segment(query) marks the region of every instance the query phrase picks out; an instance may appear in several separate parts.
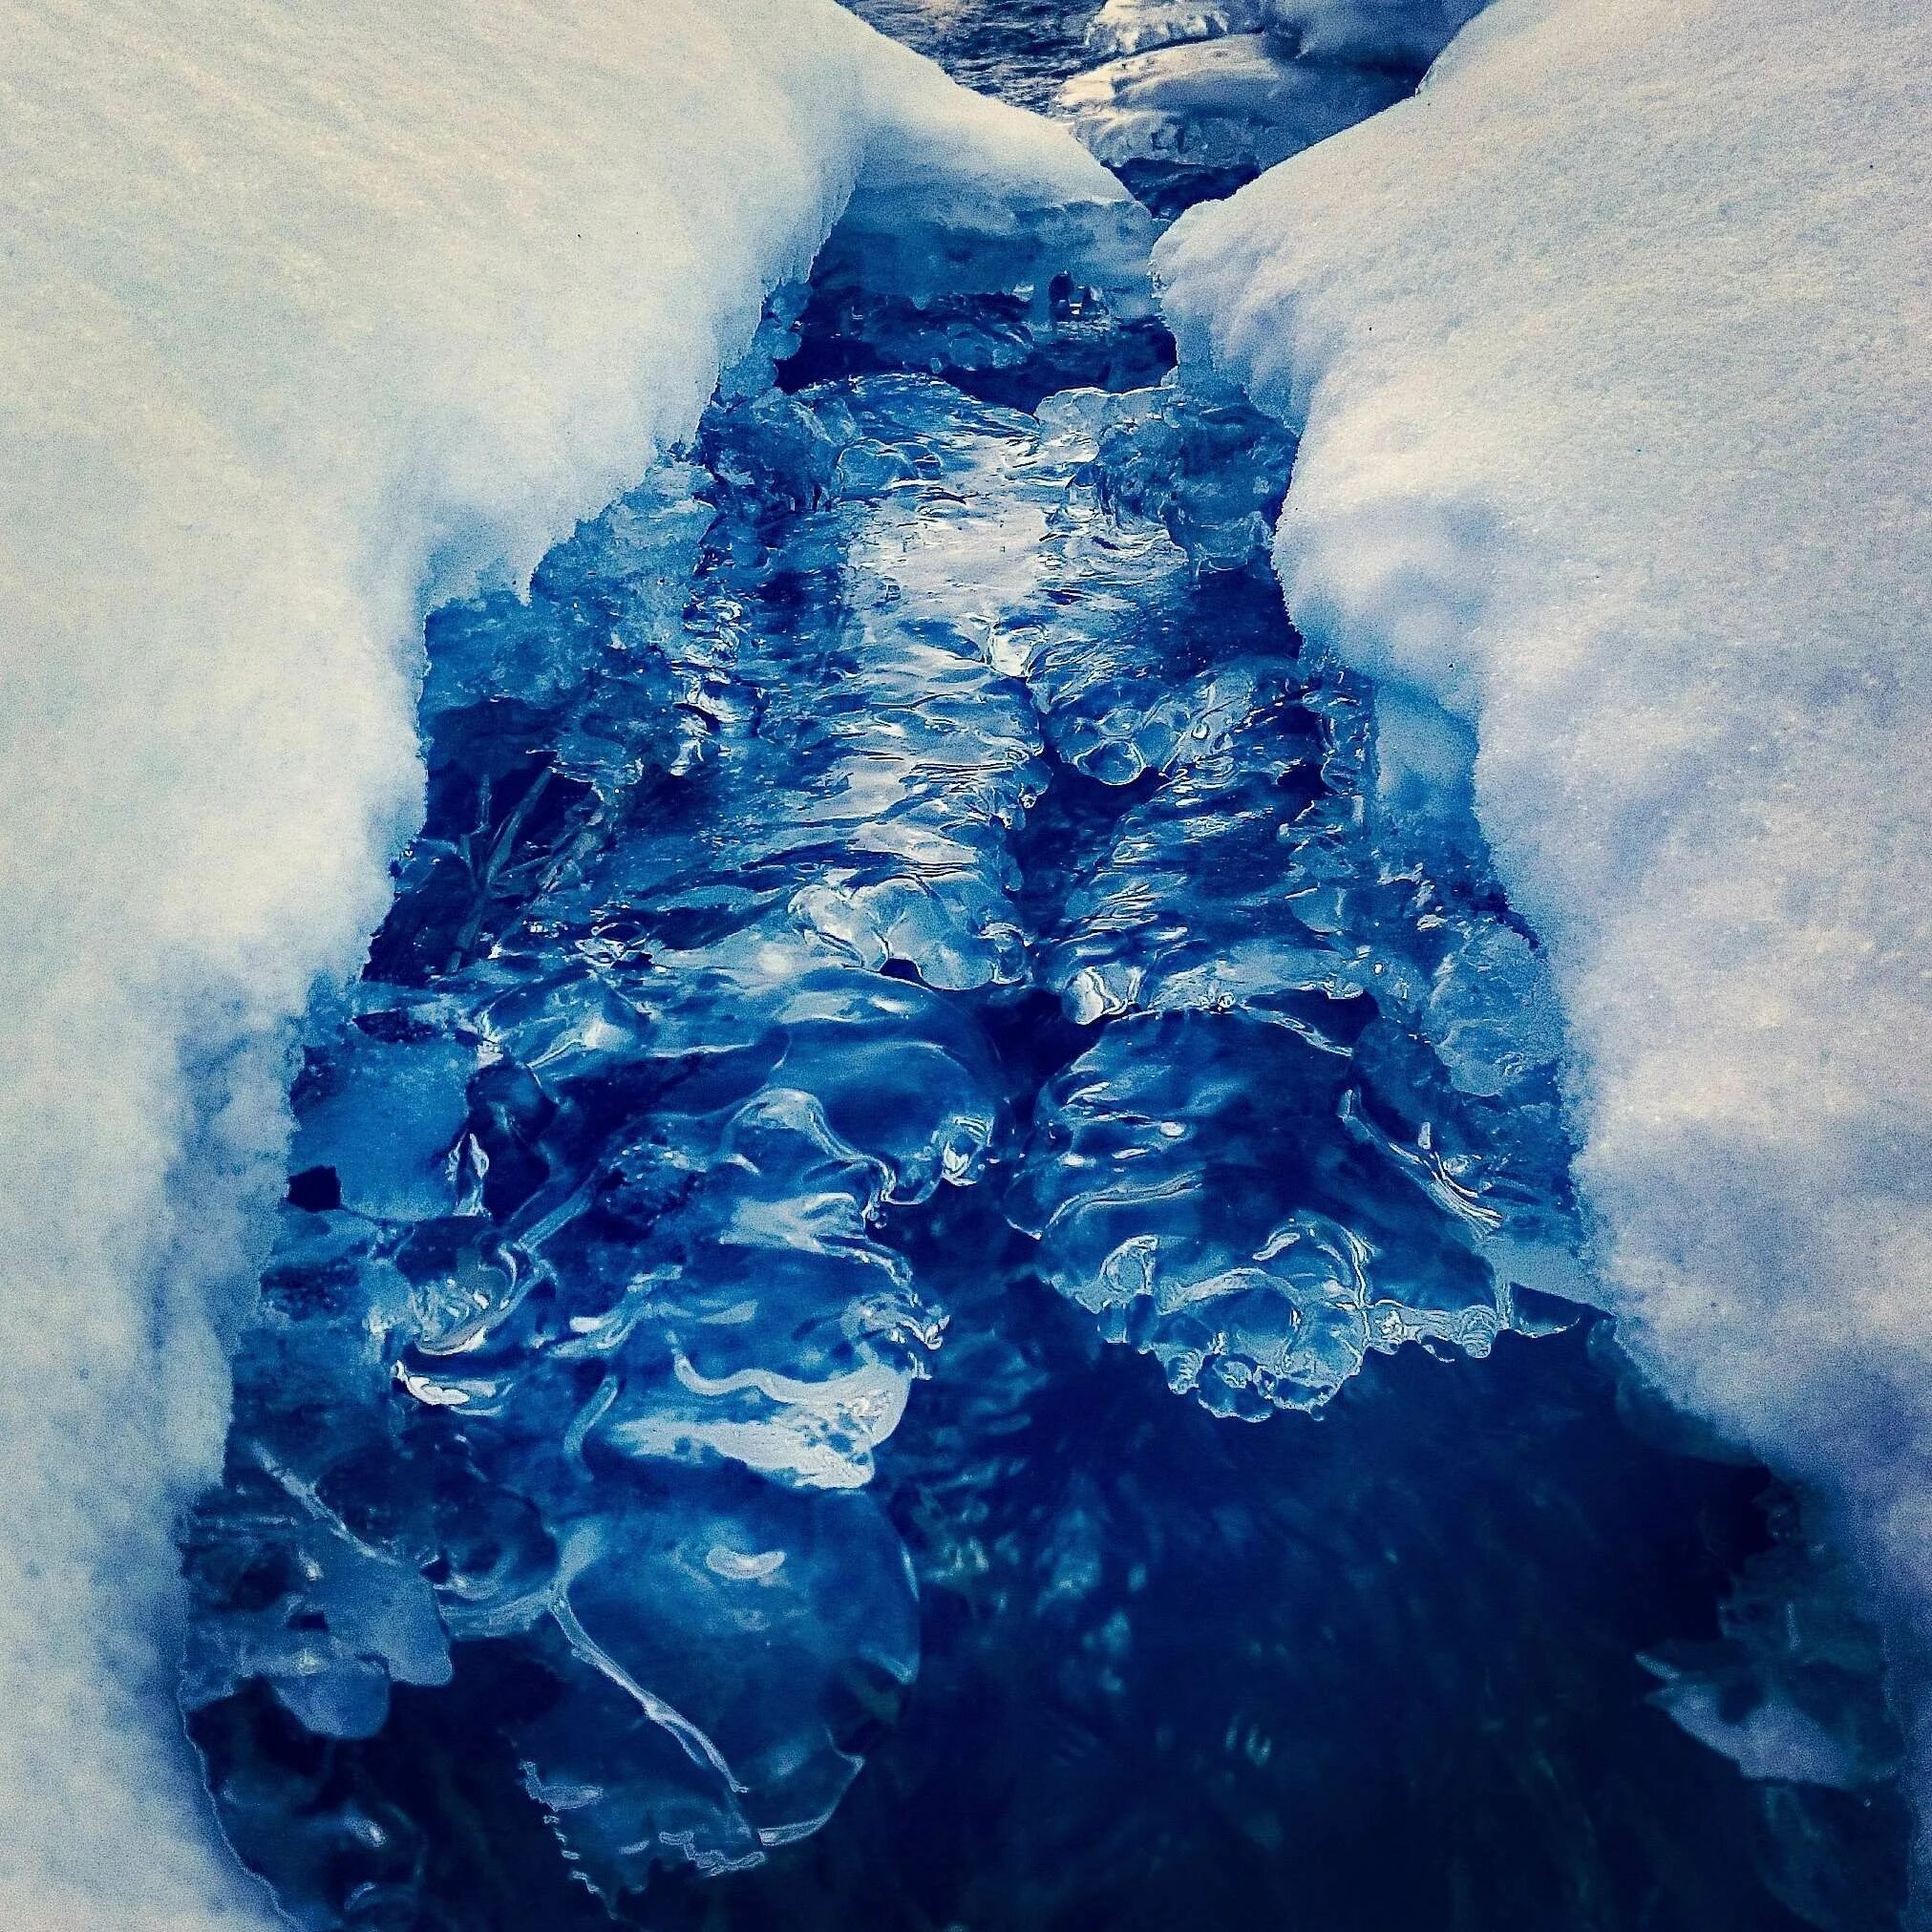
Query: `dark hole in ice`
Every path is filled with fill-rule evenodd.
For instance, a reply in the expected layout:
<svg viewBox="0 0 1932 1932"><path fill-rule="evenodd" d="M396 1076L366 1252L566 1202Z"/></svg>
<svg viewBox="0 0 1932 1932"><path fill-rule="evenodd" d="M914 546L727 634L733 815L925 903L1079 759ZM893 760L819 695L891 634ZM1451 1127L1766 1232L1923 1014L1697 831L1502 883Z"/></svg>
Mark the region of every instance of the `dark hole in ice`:
<svg viewBox="0 0 1932 1932"><path fill-rule="evenodd" d="M327 1165L318 1165L292 1175L287 1182L287 1199L291 1206L312 1213L325 1212L339 1208L342 1203L340 1179L334 1168Z"/></svg>

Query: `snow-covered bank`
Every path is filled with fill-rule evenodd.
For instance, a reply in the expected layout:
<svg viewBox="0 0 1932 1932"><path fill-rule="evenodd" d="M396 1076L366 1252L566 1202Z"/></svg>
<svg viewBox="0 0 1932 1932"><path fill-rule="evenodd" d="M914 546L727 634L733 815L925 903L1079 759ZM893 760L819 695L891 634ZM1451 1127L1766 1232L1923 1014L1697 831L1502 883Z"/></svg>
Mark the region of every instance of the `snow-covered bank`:
<svg viewBox="0 0 1932 1932"><path fill-rule="evenodd" d="M1183 353L1213 360L1305 434L1276 554L1291 612L1315 645L1384 679L1416 744L1476 743L1475 801L1515 901L1547 943L1571 1029L1569 1087L1603 1289L1629 1347L1667 1391L1836 1497L1889 1601L1901 1681L1920 1711L1932 1617L1932 567L1924 493L1932 412L1927 381L1930 26L1914 0L1503 0L1454 43L1418 96L1181 221L1158 259Z"/></svg>
<svg viewBox="0 0 1932 1932"><path fill-rule="evenodd" d="M257 1210L278 1184L287 1030L317 983L352 971L386 896L386 860L417 806L413 695L422 608L482 575L514 577L693 425L720 368L750 340L764 290L806 265L858 182L881 210L1009 228L1028 208L1113 199L1118 190L1064 133L961 91L824 0L668 0L585 11L533 0L284 10L245 0L9 4L0 9L0 1920L39 1932L263 1923L267 1911L217 1850L170 1707L177 1611L170 1514L217 1463L226 1412L225 1331L249 1289Z"/></svg>

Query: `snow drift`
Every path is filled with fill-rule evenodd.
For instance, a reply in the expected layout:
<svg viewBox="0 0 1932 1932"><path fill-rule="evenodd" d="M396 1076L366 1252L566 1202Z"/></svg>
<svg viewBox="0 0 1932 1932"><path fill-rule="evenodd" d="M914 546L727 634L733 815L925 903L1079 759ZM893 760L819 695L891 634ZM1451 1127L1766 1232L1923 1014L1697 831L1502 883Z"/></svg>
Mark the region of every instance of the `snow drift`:
<svg viewBox="0 0 1932 1932"><path fill-rule="evenodd" d="M1383 789L1398 807L1473 741L1475 803L1514 899L1546 944L1568 1018L1570 1096L1603 1290L1627 1345L1663 1389L1835 1499L1888 1605L1897 1673L1932 1764L1924 1677L1932 1621L1932 558L1922 487L1931 435L1925 115L1932 27L1911 0L1503 0L1454 42L1417 96L1180 222L1157 258L1184 352L1212 359L1305 435L1275 556L1292 615L1316 647L1375 675L1428 775L1387 756Z"/></svg>
<svg viewBox="0 0 1932 1932"><path fill-rule="evenodd" d="M418 806L412 700L423 607L484 577L512 579L692 426L721 367L750 341L766 289L803 269L857 185L876 207L998 231L1029 208L1111 201L1118 190L1065 134L964 93L824 0L660 0L584 11L539 0L287 9L238 0L0 5L0 1918L36 1932L263 1923L267 1910L218 1850L169 1706L178 1613L170 1514L218 1464L226 1409L225 1340L251 1286L258 1213L279 1178L288 1031L316 986L352 971L386 898L386 860Z"/></svg>

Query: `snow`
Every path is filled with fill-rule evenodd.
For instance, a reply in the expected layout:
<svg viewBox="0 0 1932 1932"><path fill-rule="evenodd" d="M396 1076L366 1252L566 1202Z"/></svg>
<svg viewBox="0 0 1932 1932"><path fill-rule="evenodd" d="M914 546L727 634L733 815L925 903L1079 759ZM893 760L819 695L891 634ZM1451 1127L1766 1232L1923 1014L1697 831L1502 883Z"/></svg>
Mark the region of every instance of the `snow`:
<svg viewBox="0 0 1932 1932"><path fill-rule="evenodd" d="M548 0L342 0L321 11L234 0L0 0L0 552L6 698L0 709L0 1921L42 1932L263 1925L268 1907L218 1846L171 1708L178 1610L171 1514L217 1466L227 1405L226 1339L247 1298L265 1207L280 1185L288 1042L313 989L352 972L387 895L386 861L419 806L412 706L423 608L482 579L518 581L549 544L691 428L720 369L750 340L766 289L803 269L858 181L877 223L944 217L999 238L1033 208L1115 200L1115 184L1060 130L968 95L824 0L669 0L582 11Z"/></svg>
<svg viewBox="0 0 1932 1932"><path fill-rule="evenodd" d="M1275 556L1291 613L1314 646L1379 677L1430 760L1474 731L1474 801L1514 900L1546 945L1568 1022L1568 1090L1602 1289L1624 1343L1661 1388L1833 1499L1887 1612L1897 1688L1932 1770L1925 1668L1932 1626L1932 563L1922 484L1932 435L1925 210L1932 201L1925 95L1932 28L1917 0L1505 0L1463 31L1414 99L1297 158L1230 200L1185 216L1157 257L1184 356L1210 358L1305 435ZM1751 1740L1760 1773L1777 1739Z"/></svg>

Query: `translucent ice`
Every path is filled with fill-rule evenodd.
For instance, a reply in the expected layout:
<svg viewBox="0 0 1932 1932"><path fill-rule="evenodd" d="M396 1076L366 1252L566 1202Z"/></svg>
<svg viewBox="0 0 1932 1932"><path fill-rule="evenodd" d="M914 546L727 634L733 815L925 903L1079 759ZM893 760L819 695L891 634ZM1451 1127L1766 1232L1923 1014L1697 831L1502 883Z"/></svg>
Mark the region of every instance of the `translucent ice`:
<svg viewBox="0 0 1932 1932"><path fill-rule="evenodd" d="M402 1919L456 1908L436 1849L445 1825L400 1768L423 1699L483 1730L576 1875L617 1908L660 1868L741 1871L825 1820L916 1668L905 1554L868 1484L947 1330L948 1309L916 1258L944 1194L989 1181L1020 1237L986 1259L1024 1294L1041 1278L1223 1414L1321 1406L1377 1354L1412 1342L1484 1354L1501 1331L1560 1326L1531 1288L1574 1241L1544 1040L1484 1027L1482 975L1507 958L1533 1008L1535 949L1483 902L1479 856L1433 872L1372 842L1365 722L1347 682L1306 686L1264 562L1291 446L1237 399L1177 386L1070 390L1026 413L907 367L955 344L961 381L1030 393L1082 358L1132 372L1157 351L1131 287L941 298L921 265L868 293L841 243L810 291L785 290L690 449L542 560L526 600L502 591L435 614L422 706L428 806L361 984L296 1082L294 1169L258 1318L244 1336L226 1480L193 1530L194 1645L184 1691L231 1836L305 1922L332 1928L379 1897ZM988 1372L989 1427L1010 1391ZM1066 259L1051 221L1032 245Z"/></svg>
<svg viewBox="0 0 1932 1932"><path fill-rule="evenodd" d="M1115 59L1157 47L1257 32L1268 24L1268 0L1106 0L1088 29L1087 45L1093 53Z"/></svg>
<svg viewBox="0 0 1932 1932"><path fill-rule="evenodd" d="M1204 198L1226 194L1263 169L1404 97L1460 27L1480 11L1485 0L1233 0L1207 6L1197 0L1109 0L1090 25L1087 47L1102 63L1064 84L1056 100L1089 146L1158 212L1173 212Z"/></svg>
<svg viewBox="0 0 1932 1932"><path fill-rule="evenodd" d="M1399 73L1301 61L1283 55L1260 33L1165 44L1093 70L1067 84L1057 100L1093 152L1119 174L1151 207L1175 206L1237 186L1263 169L1365 117L1408 93L1412 82Z"/></svg>

